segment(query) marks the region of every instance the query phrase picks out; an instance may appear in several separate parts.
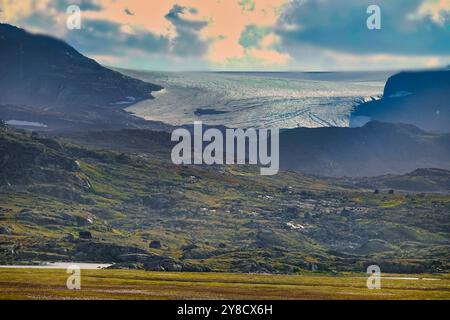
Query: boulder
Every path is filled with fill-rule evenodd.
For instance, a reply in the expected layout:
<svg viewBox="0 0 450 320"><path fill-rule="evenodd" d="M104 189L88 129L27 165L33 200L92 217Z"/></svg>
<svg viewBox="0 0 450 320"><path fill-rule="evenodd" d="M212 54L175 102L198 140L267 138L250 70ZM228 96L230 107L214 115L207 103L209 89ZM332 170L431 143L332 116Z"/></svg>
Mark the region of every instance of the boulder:
<svg viewBox="0 0 450 320"><path fill-rule="evenodd" d="M11 235L12 233L12 229L10 227L6 226L0 226L0 234L5 235Z"/></svg>
<svg viewBox="0 0 450 320"><path fill-rule="evenodd" d="M65 238L66 240L70 242L74 242L75 240L75 238L73 234L69 233L68 233Z"/></svg>
<svg viewBox="0 0 450 320"><path fill-rule="evenodd" d="M155 241L151 241L149 245L149 248L158 249L162 248L161 247L161 245L160 241L159 241L153 240Z"/></svg>
<svg viewBox="0 0 450 320"><path fill-rule="evenodd" d="M92 235L91 232L87 231L80 231L79 234L79 238L82 239L92 239Z"/></svg>
<svg viewBox="0 0 450 320"><path fill-rule="evenodd" d="M183 264L169 257L166 257L154 254L124 254L119 257L120 262L121 262L120 266L124 266L124 263L134 263L142 264L143 269L151 271L183 271Z"/></svg>

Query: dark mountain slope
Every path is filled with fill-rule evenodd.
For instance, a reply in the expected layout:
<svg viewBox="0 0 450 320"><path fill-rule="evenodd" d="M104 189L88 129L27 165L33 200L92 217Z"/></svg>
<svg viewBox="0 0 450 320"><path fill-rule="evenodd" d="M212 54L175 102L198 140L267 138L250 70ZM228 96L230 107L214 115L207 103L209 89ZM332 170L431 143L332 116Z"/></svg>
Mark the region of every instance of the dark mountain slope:
<svg viewBox="0 0 450 320"><path fill-rule="evenodd" d="M355 185L359 187L383 189L391 189L407 191L422 192L441 192L450 193L450 171L446 170L430 168L432 169L418 169L410 173L403 175L388 175L364 179L359 179Z"/></svg>
<svg viewBox="0 0 450 320"><path fill-rule="evenodd" d="M151 91L159 90L161 87L131 78L103 67L93 60L86 57L64 42L47 36L30 34L23 30L7 24L0 24L0 62L1 66L0 81L0 104L9 104L24 105L49 108L75 107L79 105L107 105L123 101L133 102L132 101L150 98Z"/></svg>
<svg viewBox="0 0 450 320"><path fill-rule="evenodd" d="M8 24L0 24L0 118L6 120L18 120L33 121L38 117L43 123L58 127L73 126L78 123L111 123L115 125L124 127L126 123L141 122L128 114L121 109L140 100L152 98L151 91L161 90L160 86L134 79L103 67L93 60L86 57L64 42L48 36L32 34Z"/></svg>
<svg viewBox="0 0 450 320"><path fill-rule="evenodd" d="M291 170L317 175L338 177L345 176L352 177L375 176L389 174L404 174L420 168L435 168L450 169L450 134L442 134L428 133L410 125L371 122L360 128L301 128L282 131L280 137L280 164L282 169ZM145 153L163 155L169 162L171 149L175 143L170 141L170 133L147 130L121 130L117 131L66 133L55 136L77 144L102 149L110 149L121 152Z"/></svg>
<svg viewBox="0 0 450 320"><path fill-rule="evenodd" d="M325 176L349 176L354 177L373 176L391 173L396 174L403 174L419 168L435 168L450 169L450 134L438 134L428 133L410 125L371 122L362 127L356 128L323 128L309 129L303 128L288 130L281 133L280 140L280 162L283 169L293 170Z"/></svg>
<svg viewBox="0 0 450 320"><path fill-rule="evenodd" d="M382 99L361 104L355 110L352 114L351 120L351 124L355 126L370 120L377 120L387 122L397 122L413 124L425 130L436 131L450 132L450 70L443 70L408 72L403 72L390 77L387 81Z"/></svg>

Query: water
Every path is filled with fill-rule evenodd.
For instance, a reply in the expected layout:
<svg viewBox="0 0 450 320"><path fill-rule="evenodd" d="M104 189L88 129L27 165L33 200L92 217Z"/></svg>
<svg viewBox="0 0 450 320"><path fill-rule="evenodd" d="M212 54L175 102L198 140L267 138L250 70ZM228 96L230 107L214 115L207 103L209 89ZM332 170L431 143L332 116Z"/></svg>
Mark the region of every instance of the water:
<svg viewBox="0 0 450 320"><path fill-rule="evenodd" d="M287 128L300 127L349 126L349 115L354 105L362 99L381 95L386 79L391 73L350 72L344 73L251 73L247 72L231 73L183 72L178 73L162 72L146 72L126 71L130 76L161 85L166 89L154 94L156 99L143 101L126 109L148 120L155 120L175 125L190 124L200 120L207 124L216 125L225 125L229 127L271 127ZM200 109L218 112L196 113Z"/></svg>

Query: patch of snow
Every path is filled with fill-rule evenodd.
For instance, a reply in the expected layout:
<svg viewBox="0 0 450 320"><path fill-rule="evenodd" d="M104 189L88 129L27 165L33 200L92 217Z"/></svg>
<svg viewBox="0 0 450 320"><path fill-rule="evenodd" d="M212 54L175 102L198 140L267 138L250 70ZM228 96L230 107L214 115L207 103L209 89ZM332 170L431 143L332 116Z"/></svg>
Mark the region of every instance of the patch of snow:
<svg viewBox="0 0 450 320"><path fill-rule="evenodd" d="M45 124L37 122L24 121L20 120L9 120L5 122L7 123L6 124L14 126L27 126L38 127L42 127L46 128L49 127Z"/></svg>
<svg viewBox="0 0 450 320"><path fill-rule="evenodd" d="M405 91L400 91L398 92L397 92L388 96L388 98L399 98L411 95L413 93Z"/></svg>
<svg viewBox="0 0 450 320"><path fill-rule="evenodd" d="M304 230L305 228L304 226L300 224L296 224L291 222L289 222L285 224L290 228L294 230Z"/></svg>

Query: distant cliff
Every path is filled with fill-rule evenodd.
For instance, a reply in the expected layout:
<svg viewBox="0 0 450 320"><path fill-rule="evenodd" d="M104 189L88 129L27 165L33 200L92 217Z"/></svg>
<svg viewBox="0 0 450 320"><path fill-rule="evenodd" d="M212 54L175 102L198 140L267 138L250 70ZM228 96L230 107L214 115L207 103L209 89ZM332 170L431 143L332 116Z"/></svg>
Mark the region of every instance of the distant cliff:
<svg viewBox="0 0 450 320"><path fill-rule="evenodd" d="M385 86L384 93L382 99L368 102L360 105L355 109L351 116L351 126L357 126L371 120L376 120L388 122L395 122L413 124L425 130L436 131L450 132L450 70L446 69L441 70L406 72L399 73L389 78Z"/></svg>
<svg viewBox="0 0 450 320"><path fill-rule="evenodd" d="M45 121L46 113L54 121L55 113L60 112L65 120L84 121L100 120L107 122L114 117L128 117L125 113L120 114L123 107L144 99L152 98L151 92L161 90L160 86L141 81L103 67L95 61L84 56L66 43L48 36L31 34L19 28L6 24L0 24L0 107L0 118L4 118L3 109L8 110L8 117L14 117L19 120L30 120L17 117L23 117L23 108L27 108L31 117L38 116ZM16 115L12 106L21 106Z"/></svg>
<svg viewBox="0 0 450 320"><path fill-rule="evenodd" d="M419 168L440 168L450 170L450 134L429 133L421 130L412 125L384 123L374 121L357 128L301 128L286 130L280 134L280 164L282 169L298 171L310 174L339 177L343 176L356 177L373 176L385 174L404 174Z"/></svg>

